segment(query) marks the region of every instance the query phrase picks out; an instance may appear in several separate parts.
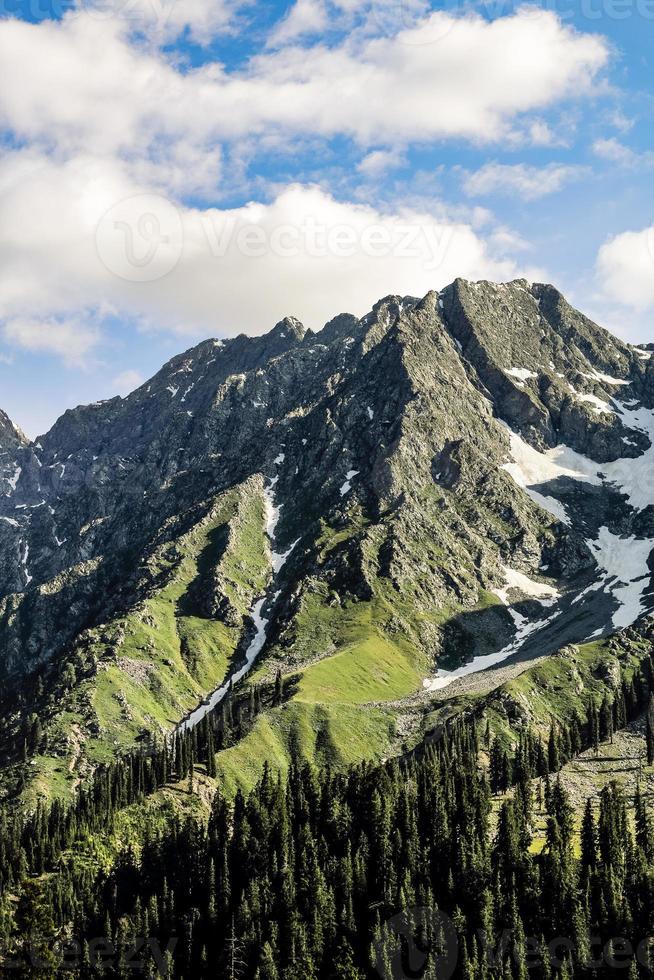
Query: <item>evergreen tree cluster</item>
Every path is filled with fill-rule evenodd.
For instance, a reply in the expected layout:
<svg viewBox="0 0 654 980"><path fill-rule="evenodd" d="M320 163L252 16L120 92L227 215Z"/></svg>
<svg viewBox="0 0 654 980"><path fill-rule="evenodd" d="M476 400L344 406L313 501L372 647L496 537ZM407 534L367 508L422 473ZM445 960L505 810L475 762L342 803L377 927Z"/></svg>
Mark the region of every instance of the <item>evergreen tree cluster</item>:
<svg viewBox="0 0 654 980"><path fill-rule="evenodd" d="M76 857L76 843L110 830L116 812L171 783L192 794L198 766L211 775L221 737L235 721L229 703L195 729L100 770L69 808L56 801L25 818L0 817L0 886L14 913L0 922L5 955L15 977L59 977L64 955L68 977L109 979L140 975L181 980L220 976L261 980L354 980L415 976L411 949L422 957L418 976L442 978L443 911L457 940L454 976L469 980L650 975L648 935L654 912L654 832L649 804L639 787L630 820L627 801L615 783L587 804L577 833L572 806L557 774L566 758L608 739L640 710L651 716L650 677L641 683L623 680L612 699L589 703L585 719L553 724L546 745L529 730L522 731L512 752L485 732L491 766L480 765L478 724L473 717L450 723L438 740L409 757L340 774L297 764L285 776L266 771L253 791L230 802L218 791L208 821L179 817L146 838L139 850L128 846L109 872ZM545 813L545 846L534 847L537 810Z"/></svg>

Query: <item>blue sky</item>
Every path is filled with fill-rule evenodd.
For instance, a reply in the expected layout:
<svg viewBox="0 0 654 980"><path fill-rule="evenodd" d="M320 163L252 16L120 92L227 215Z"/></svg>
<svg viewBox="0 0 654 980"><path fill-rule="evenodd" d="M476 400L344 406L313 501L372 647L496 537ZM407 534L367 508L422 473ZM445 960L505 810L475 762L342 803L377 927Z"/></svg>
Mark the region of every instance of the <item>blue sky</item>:
<svg viewBox="0 0 654 980"><path fill-rule="evenodd" d="M262 332L287 313L316 328L342 309L362 315L376 298L390 292L419 294L459 276L502 280L518 276L555 282L577 306L630 341L654 340L653 92L651 53L654 7L650 0L601 0L521 5L502 0L495 3L430 5L420 0L312 0L256 5L233 0L106 0L78 5L35 0L4 0L0 47L4 73L0 101L0 404L32 437L45 430L66 407L127 392L174 354L207 336Z"/></svg>

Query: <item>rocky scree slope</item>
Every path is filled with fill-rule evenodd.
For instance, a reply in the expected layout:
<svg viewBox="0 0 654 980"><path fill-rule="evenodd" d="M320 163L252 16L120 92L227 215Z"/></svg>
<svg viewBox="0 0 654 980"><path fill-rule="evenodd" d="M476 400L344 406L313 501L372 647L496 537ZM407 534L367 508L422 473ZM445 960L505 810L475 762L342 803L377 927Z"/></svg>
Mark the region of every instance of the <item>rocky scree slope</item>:
<svg viewBox="0 0 654 980"><path fill-rule="evenodd" d="M343 313L315 334L290 317L260 337L205 342L171 360L155 377L128 396L71 410L32 445L4 416L0 417L0 672L6 692L5 728L13 737L29 711L40 711L52 735L34 749L42 755L71 752L71 725L92 763L150 734L169 730L243 666L256 643L251 678L266 684L279 668L292 681L293 701L307 729L336 722L337 706L351 733L378 717L379 752L389 750L395 705L416 691L442 688L458 675L514 658L529 658L623 628L650 609L654 525L650 491L654 442L654 387L650 352L625 345L572 308L553 287L519 281L503 285L458 281L421 299L386 296L361 320Z"/></svg>

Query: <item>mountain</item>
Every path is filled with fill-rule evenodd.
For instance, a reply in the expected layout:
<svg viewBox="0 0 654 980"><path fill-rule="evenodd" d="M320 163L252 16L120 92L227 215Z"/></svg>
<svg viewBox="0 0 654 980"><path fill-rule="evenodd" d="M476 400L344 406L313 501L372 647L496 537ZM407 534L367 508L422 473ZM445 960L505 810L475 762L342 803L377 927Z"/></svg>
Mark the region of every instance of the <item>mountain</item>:
<svg viewBox="0 0 654 980"><path fill-rule="evenodd" d="M342 313L315 334L289 316L264 336L207 341L173 359L133 394L69 411L33 443L0 414L0 931L0 968L25 977L70 977L125 977L137 956L147 976L360 979L405 976L404 952L421 953L409 972L470 978L526 975L523 938L574 936L570 956L536 966L538 978L589 976L589 936L613 956L613 936L627 936L635 950L651 924L654 830L648 801L654 792L654 518L650 487L654 447L653 350L624 344L572 308L552 285L458 281L421 299L388 295L363 319ZM486 935L499 949L508 935L513 958L485 962ZM445 959L433 948L434 933L446 942Z"/></svg>
<svg viewBox="0 0 654 980"><path fill-rule="evenodd" d="M413 746L430 726L430 712L472 691L489 689L570 644L583 644L627 628L654 607L654 516L650 487L654 446L654 376L651 351L626 345L572 308L554 287L520 281L500 285L459 280L422 298L387 296L363 319L341 313L316 334L289 316L263 336L206 341L169 361L156 376L128 396L70 410L33 444L0 413L0 676L2 680L2 786L6 796L69 795L100 763L198 722L230 692L285 690L218 758L218 774L229 788L253 784L265 761L283 768L294 755L333 765L379 759Z"/></svg>

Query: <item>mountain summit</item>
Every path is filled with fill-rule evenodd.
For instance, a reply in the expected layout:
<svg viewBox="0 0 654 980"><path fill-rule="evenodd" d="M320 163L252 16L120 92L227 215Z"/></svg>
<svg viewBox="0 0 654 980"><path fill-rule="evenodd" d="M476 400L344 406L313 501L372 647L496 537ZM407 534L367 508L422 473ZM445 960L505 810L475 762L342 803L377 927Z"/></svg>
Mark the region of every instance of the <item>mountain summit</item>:
<svg viewBox="0 0 654 980"><path fill-rule="evenodd" d="M422 298L386 296L362 319L342 313L315 334L288 316L264 336L205 341L168 362L151 380L129 395L68 411L33 444L0 414L0 554L4 573L0 589L0 643L7 739L20 738L38 712L42 729L33 769L43 777L53 757L67 756L66 778L72 786L93 766L132 745L193 724L247 679L262 686L281 680L288 694L283 711L270 714L258 736L277 757L290 741L304 741L308 755L329 751L348 761L391 753L444 689L452 693L491 666L519 664L626 627L651 608L654 532L650 485L654 439L654 386L650 351L626 345L572 308L554 287L518 281L506 284L458 281Z"/></svg>

